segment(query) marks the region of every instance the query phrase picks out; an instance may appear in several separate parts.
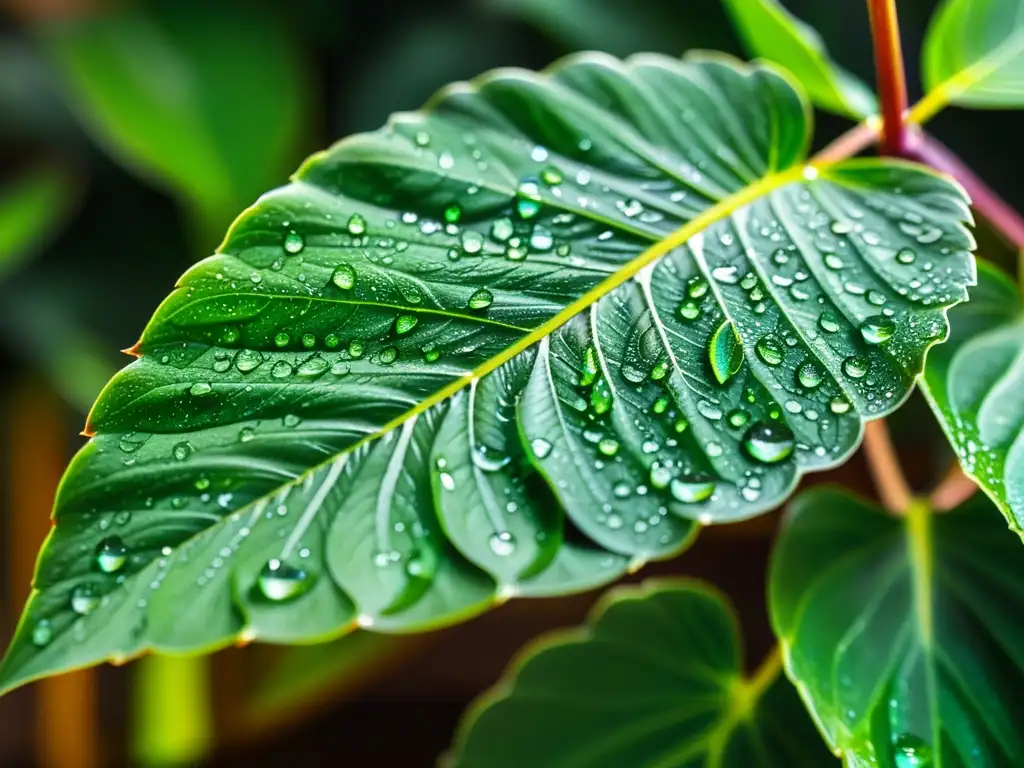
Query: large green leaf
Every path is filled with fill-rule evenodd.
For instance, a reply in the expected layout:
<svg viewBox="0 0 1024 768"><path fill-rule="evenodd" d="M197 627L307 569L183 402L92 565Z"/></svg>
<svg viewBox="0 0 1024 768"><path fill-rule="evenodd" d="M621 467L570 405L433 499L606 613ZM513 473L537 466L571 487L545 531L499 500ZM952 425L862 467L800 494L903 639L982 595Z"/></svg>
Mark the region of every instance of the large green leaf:
<svg viewBox="0 0 1024 768"><path fill-rule="evenodd" d="M923 74L927 95L915 111L915 117L924 120L949 103L975 108L1004 108L1024 106L1024 0L946 0L935 16L925 41L923 56Z"/></svg>
<svg viewBox="0 0 1024 768"><path fill-rule="evenodd" d="M979 284L970 290L970 301L958 307L951 316L950 339L929 352L921 387L959 457L962 469L986 491L1006 517L1012 529L1024 534L1024 412L1021 395L1024 384L1024 327L1017 288L995 267L985 266L979 273Z"/></svg>
<svg viewBox="0 0 1024 768"><path fill-rule="evenodd" d="M772 562L770 591L772 621L783 645L787 668L831 746L852 766L896 766L902 768L937 766L973 766L998 768L1022 765L1024 756L1020 725L1024 710L1024 562L1024 552L980 494L952 513L935 516L918 501L903 519L888 516L872 506L836 490L815 490L800 497L794 504Z"/></svg>
<svg viewBox="0 0 1024 768"><path fill-rule="evenodd" d="M47 26L42 37L68 88L72 103L97 139L127 166L162 183L209 219L224 221L278 179L295 160L307 110L305 77L300 57L278 17L250 4L204 4L200 24L193 3L183 1L148 3L146 9L133 6Z"/></svg>
<svg viewBox="0 0 1024 768"><path fill-rule="evenodd" d="M542 639L526 651L495 690L477 702L460 729L451 763L460 768L509 768L559 766L579 768L678 768L704 766L711 768L821 768L833 762L801 705L797 693L780 672L779 657L773 653L750 679L744 676L742 650L736 619L726 599L702 584L679 580L617 588L602 601L584 629Z"/></svg>
<svg viewBox="0 0 1024 768"><path fill-rule="evenodd" d="M906 398L927 347L946 334L945 307L962 299L974 273L964 196L954 184L920 167L891 161L859 160L821 168L803 165L808 110L797 92L773 70L719 59L676 60L646 55L625 62L592 54L567 60L545 74L506 70L448 90L421 113L398 115L383 131L352 137L305 163L292 184L266 195L236 221L218 254L191 269L155 315L135 350L141 357L110 382L89 416L93 439L73 461L57 495L54 532L40 560L34 595L0 674L0 687L113 655L206 649L243 637L285 642L321 640L360 626L410 632L456 621L511 595L544 595L594 587L651 558L669 557L685 547L701 523L744 518L777 506L804 472L834 466L855 450L864 419L887 414Z"/></svg>
<svg viewBox="0 0 1024 768"><path fill-rule="evenodd" d="M825 110L857 118L864 118L877 112L877 101L873 93L865 84L831 60L822 39L814 29L792 15L776 0L723 0L750 52L782 65L800 80L814 103Z"/></svg>

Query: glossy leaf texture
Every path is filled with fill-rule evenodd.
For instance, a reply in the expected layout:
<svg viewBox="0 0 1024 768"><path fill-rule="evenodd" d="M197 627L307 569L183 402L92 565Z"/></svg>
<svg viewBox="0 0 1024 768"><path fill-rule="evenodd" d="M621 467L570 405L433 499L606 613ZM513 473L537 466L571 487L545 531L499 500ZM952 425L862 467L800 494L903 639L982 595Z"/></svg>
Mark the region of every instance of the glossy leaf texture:
<svg viewBox="0 0 1024 768"><path fill-rule="evenodd" d="M56 21L41 28L42 39L68 91L70 101L98 142L125 166L164 185L222 229L232 215L285 174L297 156L306 105L305 74L300 54L288 40L276 15L251 4L221 3L204 9L203 24L195 24L186 1L124 7L85 18Z"/></svg>
<svg viewBox="0 0 1024 768"><path fill-rule="evenodd" d="M923 77L927 94L924 102L929 115L948 103L975 108L1010 108L1024 106L1024 0L946 0L937 12L926 38L923 53Z"/></svg>
<svg viewBox="0 0 1024 768"><path fill-rule="evenodd" d="M984 265L979 271L979 284L970 290L970 300L951 313L951 331L949 341L930 350L922 382L922 390L935 412L959 458L962 469L989 495L1017 534L1024 532L1024 411L1021 394L1024 389L1024 328L1019 295L1013 283L994 267Z"/></svg>
<svg viewBox="0 0 1024 768"><path fill-rule="evenodd" d="M718 768L819 768L834 763L789 682L779 672L778 657L772 654L755 674L746 678L736 618L726 599L711 589L693 581L657 581L615 589L598 605L585 628L541 639L527 649L495 689L478 701L463 722L449 763L453 768L543 766L573 766L587 768L714 766Z"/></svg>
<svg viewBox="0 0 1024 768"><path fill-rule="evenodd" d="M797 91L774 70L724 59L571 57L544 74L504 70L447 90L422 112L397 115L383 131L355 136L308 160L290 185L265 195L237 220L217 255L193 267L157 312L134 351L141 357L112 380L90 414L91 441L74 460L57 495L54 532L40 560L36 589L0 677L5 685L59 669L154 649L182 651L215 647L239 638L302 643L335 636L357 625L383 631L416 631L459 620L512 595L546 595L591 588L649 560L681 552L700 524L748 517L777 506L804 472L834 466L855 450L864 419L888 413L906 397L928 346L946 334L945 307L962 299L974 273L966 203L958 186L915 165L867 160L820 168L803 166L808 109Z"/></svg>
<svg viewBox="0 0 1024 768"><path fill-rule="evenodd" d="M814 490L795 501L772 561L770 581L771 620L784 648L787 668L831 746L852 766L896 766L900 768L939 766L1011 767L1022 764L1024 748L1019 725L1024 714L1024 702L1019 695L1024 685L1024 551L980 493L951 513L934 515L920 503L898 519L838 490Z"/></svg>
<svg viewBox="0 0 1024 768"><path fill-rule="evenodd" d="M821 109L859 119L876 114L879 108L874 93L864 83L831 60L824 43L817 31L793 15L776 0L725 0L725 4L747 48L752 55L765 58L782 66L799 80L813 102Z"/></svg>

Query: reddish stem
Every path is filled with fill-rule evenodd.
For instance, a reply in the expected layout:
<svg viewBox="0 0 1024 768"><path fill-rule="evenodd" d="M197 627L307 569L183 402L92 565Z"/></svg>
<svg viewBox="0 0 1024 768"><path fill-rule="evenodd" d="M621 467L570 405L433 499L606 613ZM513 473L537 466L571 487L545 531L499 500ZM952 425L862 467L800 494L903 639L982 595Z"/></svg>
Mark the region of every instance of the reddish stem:
<svg viewBox="0 0 1024 768"><path fill-rule="evenodd" d="M1024 250L1024 217L1007 203L942 143L929 135L923 133L914 140L910 155L916 159L955 178L966 190L972 201L972 207L1001 234L1006 241L1018 250Z"/></svg>
<svg viewBox="0 0 1024 768"><path fill-rule="evenodd" d="M908 105L903 59L899 33L895 0L868 0L868 4L874 49L877 80L883 120L880 150L885 154L903 156L907 149L907 133L905 117Z"/></svg>
<svg viewBox="0 0 1024 768"><path fill-rule="evenodd" d="M866 460L882 505L891 513L895 515L905 514L913 498L913 493L902 472L896 451L884 420L869 421L866 425L863 447Z"/></svg>

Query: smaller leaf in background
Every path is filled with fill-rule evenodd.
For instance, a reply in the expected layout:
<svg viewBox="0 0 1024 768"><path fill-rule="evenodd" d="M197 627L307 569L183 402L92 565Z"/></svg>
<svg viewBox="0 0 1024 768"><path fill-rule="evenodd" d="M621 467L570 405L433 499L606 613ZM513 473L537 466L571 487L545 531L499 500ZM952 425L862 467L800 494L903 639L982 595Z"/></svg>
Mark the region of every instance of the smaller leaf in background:
<svg viewBox="0 0 1024 768"><path fill-rule="evenodd" d="M979 261L979 284L970 290L970 301L953 309L950 315L951 334L949 340L929 351L922 381L922 389L960 459L961 467L993 500L1006 517L1011 529L1024 535L1024 399L1020 396L1024 385L1024 323L1021 316L1021 303L1016 287L996 268Z"/></svg>
<svg viewBox="0 0 1024 768"><path fill-rule="evenodd" d="M748 768L752 765L820 768L832 762L791 685L779 674L778 657L773 653L751 678L745 677L737 620L726 600L714 590L695 582L674 579L615 589L601 602L584 629L544 639L527 651L496 690L477 702L461 726L450 764L459 768L573 765L577 768L636 766Z"/></svg>
<svg viewBox="0 0 1024 768"><path fill-rule="evenodd" d="M725 0L725 4L747 48L752 55L770 60L784 67L803 84L814 103L821 109L855 118L864 118L877 112L877 102L873 93L864 83L831 60L820 36L813 28L793 16L775 0Z"/></svg>
<svg viewBox="0 0 1024 768"><path fill-rule="evenodd" d="M929 768L933 766L979 766L1000 768L1024 765L1024 743L1019 725L1024 717L1024 564L1024 552L980 493L953 512L934 516L921 502L913 505L904 519L888 516L874 506L838 490L812 490L794 502L773 558L769 587L772 621L784 649L787 668L831 746L852 766L895 766L899 768Z"/></svg>
<svg viewBox="0 0 1024 768"><path fill-rule="evenodd" d="M11 270L24 258L41 245L55 233L61 221L67 214L75 198L74 185L68 173L54 166L47 165L33 169L7 185L0 186L0 277Z"/></svg>
<svg viewBox="0 0 1024 768"><path fill-rule="evenodd" d="M1024 106L1024 0L947 0L936 13L925 40L922 67L926 96L912 111L912 119L923 122L949 104L975 108L1012 108Z"/></svg>
<svg viewBox="0 0 1024 768"><path fill-rule="evenodd" d="M301 57L280 20L254 6L233 14L230 7L206 5L199 16L193 3L163 4L146 9L132 7L78 20L50 24L42 28L47 47L68 88L72 103L95 138L126 166L170 189L198 213L217 235L231 216L283 177L298 157L308 106L305 74Z"/></svg>

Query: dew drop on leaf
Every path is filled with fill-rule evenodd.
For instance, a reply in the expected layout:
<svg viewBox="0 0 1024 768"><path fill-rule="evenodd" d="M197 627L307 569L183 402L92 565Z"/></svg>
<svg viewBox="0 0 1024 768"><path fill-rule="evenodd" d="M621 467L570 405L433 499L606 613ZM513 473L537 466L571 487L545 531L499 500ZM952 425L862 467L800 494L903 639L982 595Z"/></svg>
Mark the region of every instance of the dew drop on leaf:
<svg viewBox="0 0 1024 768"><path fill-rule="evenodd" d="M824 310L819 316L818 321L819 327L824 331L828 333L834 333L838 331L840 327L839 321L835 314L829 310Z"/></svg>
<svg viewBox="0 0 1024 768"><path fill-rule="evenodd" d="M850 378L858 379L863 377L868 372L869 362L864 356L854 355L845 359L842 365L843 372Z"/></svg>
<svg viewBox="0 0 1024 768"><path fill-rule="evenodd" d="M612 457L618 452L619 446L619 442L612 438L602 438L598 444L598 449L601 454L608 457Z"/></svg>
<svg viewBox="0 0 1024 768"><path fill-rule="evenodd" d="M895 323L882 315L876 315L866 318L859 326L860 332L865 342L872 345L879 345L889 340L892 336L896 329Z"/></svg>
<svg viewBox="0 0 1024 768"><path fill-rule="evenodd" d="M290 341L289 335L285 332L278 332L274 338L274 343L276 347L282 348L288 345Z"/></svg>
<svg viewBox="0 0 1024 768"><path fill-rule="evenodd" d="M913 249L907 248L903 248L896 253L896 260L901 264L908 265L913 264L916 259L916 253Z"/></svg>
<svg viewBox="0 0 1024 768"><path fill-rule="evenodd" d="M271 369L271 375L273 378L282 379L291 376L293 372L292 366L287 361L280 360L274 364L274 365Z"/></svg>
<svg viewBox="0 0 1024 768"><path fill-rule="evenodd" d="M702 297L707 293L709 286L708 281L704 278L700 276L693 276L687 282L687 295L692 299L697 299Z"/></svg>
<svg viewBox="0 0 1024 768"><path fill-rule="evenodd" d="M100 598L93 586L89 585L79 585L72 591L70 603L72 610L77 614L83 616L88 614L99 604Z"/></svg>
<svg viewBox="0 0 1024 768"><path fill-rule="evenodd" d="M284 602L298 597L309 589L313 580L305 570L291 566L277 559L271 559L264 565L259 574L257 581L259 590L265 598L274 602Z"/></svg>
<svg viewBox="0 0 1024 768"><path fill-rule="evenodd" d="M314 356L302 362L297 369L298 375L307 377L316 376L326 372L329 366L328 362L319 356Z"/></svg>
<svg viewBox="0 0 1024 768"><path fill-rule="evenodd" d="M484 309L490 306L493 301L493 295L489 290L481 288L474 292L470 297L468 301L468 307L471 309Z"/></svg>
<svg viewBox="0 0 1024 768"><path fill-rule="evenodd" d="M290 232L285 236L283 246L285 251L289 254L296 254L303 250L304 246L304 241L302 236L295 232Z"/></svg>
<svg viewBox="0 0 1024 768"><path fill-rule="evenodd" d="M395 332L400 335L408 333L417 325L418 319L415 315L407 314L402 314L397 317L395 324Z"/></svg>
<svg viewBox="0 0 1024 768"><path fill-rule="evenodd" d="M747 425L749 418L749 414L745 411L741 409L735 409L728 414L727 418L730 425L735 428L740 428Z"/></svg>
<svg viewBox="0 0 1024 768"><path fill-rule="evenodd" d="M792 454L794 447L794 437L792 432L786 425L779 423L758 422L751 426L745 434L743 440L743 447L749 456L759 462L769 464L781 462Z"/></svg>
<svg viewBox="0 0 1024 768"><path fill-rule="evenodd" d="M679 313L683 320L691 321L697 318L702 313L697 303L691 300L687 300L682 303L679 308Z"/></svg>
<svg viewBox="0 0 1024 768"><path fill-rule="evenodd" d="M116 535L103 540L97 545L95 557L98 568L105 573L115 573L123 567L127 560L128 550L122 539Z"/></svg>
<svg viewBox="0 0 1024 768"><path fill-rule="evenodd" d="M610 387L605 379L601 378L595 384L590 394L590 404L593 408L595 413L599 415L608 411L612 403L612 395Z"/></svg>
<svg viewBox="0 0 1024 768"><path fill-rule="evenodd" d="M461 236L461 242L463 250L468 254L475 254L481 252L483 245L483 237L477 232L470 230L465 230Z"/></svg>
<svg viewBox="0 0 1024 768"><path fill-rule="evenodd" d="M931 746L921 739L911 734L903 734L896 737L893 746L894 761L896 768L929 768L933 765L932 752Z"/></svg>
<svg viewBox="0 0 1024 768"><path fill-rule="evenodd" d="M536 438L531 441L530 446L533 453L537 458L542 459L546 458L550 454L552 447L550 442L542 438Z"/></svg>
<svg viewBox="0 0 1024 768"><path fill-rule="evenodd" d="M800 385L809 389L815 388L821 384L822 380L822 373L814 363L810 361L806 361L799 366L797 373L797 379Z"/></svg>
<svg viewBox="0 0 1024 768"><path fill-rule="evenodd" d="M52 641L53 635L52 625L49 621L44 619L38 622L33 629L31 637L33 644L38 647L43 647L47 645Z"/></svg>
<svg viewBox="0 0 1024 768"><path fill-rule="evenodd" d="M759 358L768 365L775 366L781 364L784 356L784 351L778 340L771 336L764 336L756 342L755 349Z"/></svg>
<svg viewBox="0 0 1024 768"><path fill-rule="evenodd" d="M834 414L841 415L846 413L850 410L851 405L844 397L837 395L830 402L829 408Z"/></svg>
<svg viewBox="0 0 1024 768"><path fill-rule="evenodd" d="M502 218L494 221L491 230L491 237L498 242L504 242L511 238L514 232L513 222L508 218Z"/></svg>
<svg viewBox="0 0 1024 768"><path fill-rule="evenodd" d="M198 382L193 384L189 390L190 394L196 396L204 395L209 393L213 390L211 384L206 382Z"/></svg>
<svg viewBox="0 0 1024 768"><path fill-rule="evenodd" d="M676 501L687 504L698 503L706 500L714 493L715 485L714 481L695 478L676 478L671 481L669 488L672 496Z"/></svg>
<svg viewBox="0 0 1024 768"><path fill-rule="evenodd" d="M175 460L180 461L184 461L191 455L193 448L191 444L187 442L182 442L175 445L172 450L172 455Z"/></svg>
<svg viewBox="0 0 1024 768"><path fill-rule="evenodd" d="M364 349L362 342L357 339L353 339L348 346L348 352L351 357L355 358L359 358L363 355Z"/></svg>
<svg viewBox="0 0 1024 768"><path fill-rule="evenodd" d="M334 271L331 278L334 285L343 290L349 290L355 285L356 275L354 269L348 264L341 264Z"/></svg>
<svg viewBox="0 0 1024 768"><path fill-rule="evenodd" d="M256 368L262 363L263 359L262 355L259 351L247 349L243 349L238 352L235 357L234 363L239 372L246 373L250 372Z"/></svg>
<svg viewBox="0 0 1024 768"><path fill-rule="evenodd" d="M398 349L393 346L387 346L380 350L379 355L379 363L383 365L389 365L395 362L398 357Z"/></svg>
<svg viewBox="0 0 1024 768"><path fill-rule="evenodd" d="M516 546L514 535L507 531L501 531L490 536L488 542L490 548L494 554L500 557L506 557L511 555L515 552Z"/></svg>

